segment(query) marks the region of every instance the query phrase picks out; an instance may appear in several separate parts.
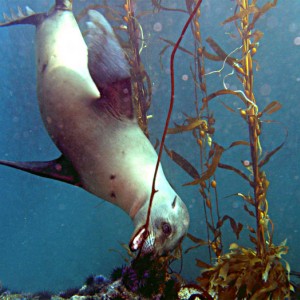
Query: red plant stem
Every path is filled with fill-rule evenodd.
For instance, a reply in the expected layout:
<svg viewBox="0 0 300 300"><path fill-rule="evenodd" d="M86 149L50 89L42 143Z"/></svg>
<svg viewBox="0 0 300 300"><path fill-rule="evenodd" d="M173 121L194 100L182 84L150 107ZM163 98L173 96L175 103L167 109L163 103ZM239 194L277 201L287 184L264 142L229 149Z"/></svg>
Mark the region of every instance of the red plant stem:
<svg viewBox="0 0 300 300"><path fill-rule="evenodd" d="M158 157L153 178L151 194L150 199L147 215L146 223L145 225L146 233L148 233L148 229L150 220L151 210L153 202L154 196L157 191L155 188L155 184L159 166L161 159L163 149L167 132L169 125L172 112L174 103L175 86L174 71L174 61L176 52L185 34L187 29L196 13L202 2L202 0L198 0L198 1L183 28L181 34L173 48L170 59L170 70L171 84L171 88L170 103L168 112L162 137L159 149Z"/></svg>

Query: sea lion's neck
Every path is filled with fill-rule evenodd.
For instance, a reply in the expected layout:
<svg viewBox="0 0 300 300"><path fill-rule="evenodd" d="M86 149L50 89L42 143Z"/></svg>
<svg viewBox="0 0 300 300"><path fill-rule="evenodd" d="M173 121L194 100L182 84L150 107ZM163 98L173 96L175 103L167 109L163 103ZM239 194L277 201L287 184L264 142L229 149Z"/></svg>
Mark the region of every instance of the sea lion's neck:
<svg viewBox="0 0 300 300"><path fill-rule="evenodd" d="M130 206L130 210L126 212L130 215L130 216L135 223L136 221L137 214L141 215L142 213L143 215L147 214L149 204L150 200L152 186L153 176L151 176L146 179L148 183L147 190L145 190L143 195L140 197L135 199L134 203ZM155 186L156 193L154 195L154 200L152 201L155 201L155 195L158 193L164 193L169 194L167 193L173 192L173 190L166 178L160 165L157 175ZM135 195L139 195L138 190L137 190Z"/></svg>
<svg viewBox="0 0 300 300"><path fill-rule="evenodd" d="M142 198L139 202L138 200L134 202L135 203L131 206L129 211L128 212L128 213L132 220L134 220L137 214L142 208L143 207L148 207L149 203L149 198L145 201L142 200Z"/></svg>

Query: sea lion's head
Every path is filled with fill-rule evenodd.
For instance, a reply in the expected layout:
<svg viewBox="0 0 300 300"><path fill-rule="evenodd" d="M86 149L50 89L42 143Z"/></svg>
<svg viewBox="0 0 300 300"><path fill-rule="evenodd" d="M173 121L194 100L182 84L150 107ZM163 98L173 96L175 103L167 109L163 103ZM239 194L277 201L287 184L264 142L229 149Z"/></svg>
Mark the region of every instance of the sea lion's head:
<svg viewBox="0 0 300 300"><path fill-rule="evenodd" d="M130 242L129 246L132 251L141 250L142 253L147 253L151 252L155 255L163 255L175 249L183 239L187 232L189 224L189 215L186 206L179 196L173 191L174 193L159 191L154 196L151 212L149 226L146 229L147 210L148 212L149 201L146 202L137 213L133 219L135 225L135 229Z"/></svg>

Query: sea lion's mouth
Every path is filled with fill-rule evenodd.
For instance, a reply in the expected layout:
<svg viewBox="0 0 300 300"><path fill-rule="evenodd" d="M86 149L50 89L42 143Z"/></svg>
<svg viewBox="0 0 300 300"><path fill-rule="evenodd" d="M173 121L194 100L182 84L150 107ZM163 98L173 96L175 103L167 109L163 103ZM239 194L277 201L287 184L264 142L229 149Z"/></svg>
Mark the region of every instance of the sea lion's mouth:
<svg viewBox="0 0 300 300"><path fill-rule="evenodd" d="M146 254L153 252L154 252L155 236L152 230L148 235L142 246L142 253L148 253Z"/></svg>
<svg viewBox="0 0 300 300"><path fill-rule="evenodd" d="M143 253L149 253L153 252L154 249L155 237L154 233L152 231L148 231L145 226L142 226L132 238L129 244L129 247L132 252L134 252L141 249L142 254Z"/></svg>

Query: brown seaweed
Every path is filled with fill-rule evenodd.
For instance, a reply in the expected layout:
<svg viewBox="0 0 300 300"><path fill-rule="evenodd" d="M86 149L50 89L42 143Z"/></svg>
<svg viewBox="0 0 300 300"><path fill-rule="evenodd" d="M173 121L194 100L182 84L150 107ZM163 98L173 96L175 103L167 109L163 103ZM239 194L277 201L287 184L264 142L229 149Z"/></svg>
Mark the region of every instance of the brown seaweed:
<svg viewBox="0 0 300 300"><path fill-rule="evenodd" d="M236 10L233 15L221 23L223 24L234 22L241 41L241 46L228 54L211 36L206 41L215 54L210 53L203 47L199 20L201 13L200 7L191 24L191 28L194 40L194 52L184 48L180 49L185 53L194 58L195 64L190 68L194 84L195 98L195 117L186 115L183 124L174 124L173 128L168 128L168 134L178 134L189 131L199 144L199 165L198 169L176 152L166 149L169 156L179 166L195 180L184 185L198 185L200 194L202 198L206 225L207 240L189 235L188 236L195 245L185 250L188 252L202 246L208 245L209 254L215 253L217 261L214 266L198 259L196 263L198 267L206 269L197 279L199 286L211 294L218 295L218 299L264 299L268 296L282 299L289 296L291 286L286 272L289 268L288 264L282 265L281 256L287 253L287 247L283 244L277 246L273 244L274 225L269 215L268 209L267 192L269 185L266 173L262 168L269 162L270 158L283 147L284 142L271 151L267 151L262 148L260 138L262 130L262 123L268 124L275 121L262 119L267 115L271 115L281 109L280 101L273 101L261 110L254 96L254 71L253 64L258 70L258 63L252 59L257 51L258 42L263 38L263 33L255 28L257 20L277 4L276 0L268 2L259 7L259 0L237 0ZM224 222L228 221L237 239L244 227L242 223L238 222L230 216L220 214L216 180L216 168L230 170L246 181L249 185L248 194L239 192L230 196L239 196L244 203L242 209L255 221L255 226L247 225L250 240L255 249L247 249L233 243L230 249L231 253L223 254L222 229ZM238 111L221 101L225 109L231 113L239 112L242 119L248 126L249 139L234 141L226 149L214 141L214 120L209 105L212 100L223 95L238 97L244 107ZM236 77L244 88L240 90L222 89L207 94L206 76L221 71L205 72L205 63L206 59L226 64L236 72ZM238 168L223 162L223 153L237 146L248 147L251 156L251 160L242 162L243 168ZM174 43L167 39L163 39L167 44L161 52L161 57ZM187 10L190 14L194 6L193 1L186 1ZM198 104L201 96L202 106ZM214 210L218 218L213 215ZM252 278L248 282L246 278ZM237 53L242 55L236 57ZM215 195L214 202L212 196Z"/></svg>

